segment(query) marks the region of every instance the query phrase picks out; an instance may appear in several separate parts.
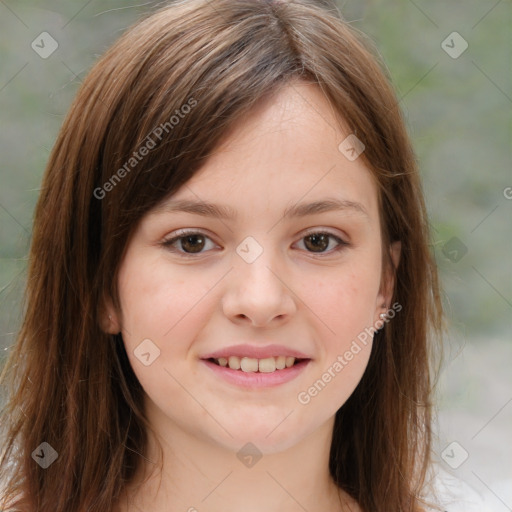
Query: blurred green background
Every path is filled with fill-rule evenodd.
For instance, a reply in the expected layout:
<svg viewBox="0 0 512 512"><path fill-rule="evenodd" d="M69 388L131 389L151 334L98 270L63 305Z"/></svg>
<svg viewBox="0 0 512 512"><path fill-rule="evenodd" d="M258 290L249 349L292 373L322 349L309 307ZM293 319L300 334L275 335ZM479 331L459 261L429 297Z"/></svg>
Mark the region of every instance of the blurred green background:
<svg viewBox="0 0 512 512"><path fill-rule="evenodd" d="M512 73L512 5L510 0L443 1L439 0L375 0L359 1L337 2L344 17L373 40L384 60L403 109L420 164L433 232L434 250L441 275L450 330L446 343L448 357L440 383L439 452L455 438L472 455L459 468L443 467L466 479L497 504L495 510L512 510L511 451L506 438L512 424L512 385L509 364L512 359L511 323L512 309L512 164L511 145ZM43 1L0 1L0 93L2 184L0 194L0 315L2 356L12 343L21 318L23 289L33 210L46 161L70 102L91 66L131 23L160 3L150 1L138 6L119 0L53 0ZM48 59L42 59L31 47L31 43L42 32L47 30L60 46ZM453 57L466 41L468 46L461 56Z"/></svg>

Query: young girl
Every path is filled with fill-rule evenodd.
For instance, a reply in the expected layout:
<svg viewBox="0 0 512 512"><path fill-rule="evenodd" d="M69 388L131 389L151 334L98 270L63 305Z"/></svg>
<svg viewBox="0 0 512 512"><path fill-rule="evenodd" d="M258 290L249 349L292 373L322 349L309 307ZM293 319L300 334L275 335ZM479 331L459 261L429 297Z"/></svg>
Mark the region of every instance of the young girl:
<svg viewBox="0 0 512 512"><path fill-rule="evenodd" d="M429 229L415 160L395 95L366 42L341 17L331 0L260 1L256 0L190 0L170 3L126 32L88 74L64 122L46 169L34 220L24 322L1 378L11 393L2 415L1 508L26 512L160 512L351 511L379 512L428 510L427 476L431 446L431 340L439 334L442 316L436 271L429 249Z"/></svg>

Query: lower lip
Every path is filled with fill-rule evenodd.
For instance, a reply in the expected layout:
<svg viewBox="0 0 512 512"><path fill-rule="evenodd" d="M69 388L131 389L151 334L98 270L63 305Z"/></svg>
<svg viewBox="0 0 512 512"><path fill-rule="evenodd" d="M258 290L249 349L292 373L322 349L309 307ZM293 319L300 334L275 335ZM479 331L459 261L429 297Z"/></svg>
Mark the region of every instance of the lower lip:
<svg viewBox="0 0 512 512"><path fill-rule="evenodd" d="M208 360L200 360L217 375L229 383L244 388L264 388L277 386L283 384L292 380L305 370L311 360L307 359L300 362L291 367L267 373L261 372L244 372L241 370L234 370L228 367L223 367Z"/></svg>

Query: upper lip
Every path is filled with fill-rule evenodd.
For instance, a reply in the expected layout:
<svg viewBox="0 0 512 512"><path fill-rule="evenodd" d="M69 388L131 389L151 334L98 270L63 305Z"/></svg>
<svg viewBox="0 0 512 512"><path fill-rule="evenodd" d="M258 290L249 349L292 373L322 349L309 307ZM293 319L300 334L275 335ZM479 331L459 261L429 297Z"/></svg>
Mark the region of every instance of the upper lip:
<svg viewBox="0 0 512 512"><path fill-rule="evenodd" d="M271 344L263 346L259 346L247 344L239 344L221 349L201 357L201 359L210 359L229 358L230 356L247 357L258 359L262 359L281 356L289 356L294 357L297 359L310 359L307 355L297 350L281 345L275 344Z"/></svg>

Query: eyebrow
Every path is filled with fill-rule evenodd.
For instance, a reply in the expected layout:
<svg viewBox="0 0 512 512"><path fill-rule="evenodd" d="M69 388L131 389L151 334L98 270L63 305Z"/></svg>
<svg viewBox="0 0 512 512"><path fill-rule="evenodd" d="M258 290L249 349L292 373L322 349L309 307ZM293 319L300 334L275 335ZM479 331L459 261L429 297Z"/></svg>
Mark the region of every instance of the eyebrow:
<svg viewBox="0 0 512 512"><path fill-rule="evenodd" d="M283 218L305 217L311 215L333 211L348 211L369 217L367 210L362 204L354 201L331 198L307 203L298 203L287 208L283 214ZM182 212L205 216L230 220L234 220L237 216L236 211L229 206L193 200L176 200L169 201L156 208L155 212L177 213Z"/></svg>

